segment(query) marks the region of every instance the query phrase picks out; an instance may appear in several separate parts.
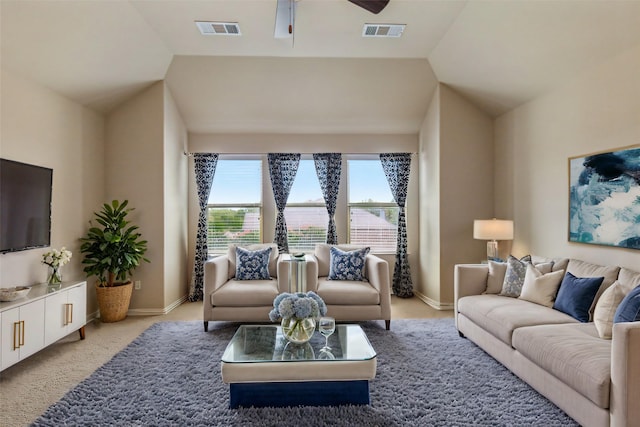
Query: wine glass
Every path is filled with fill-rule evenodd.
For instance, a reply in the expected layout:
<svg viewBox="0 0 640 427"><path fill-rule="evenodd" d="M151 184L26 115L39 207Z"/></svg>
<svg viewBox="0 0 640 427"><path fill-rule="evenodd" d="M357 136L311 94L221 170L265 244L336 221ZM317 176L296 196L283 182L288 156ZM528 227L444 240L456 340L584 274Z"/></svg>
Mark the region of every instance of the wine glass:
<svg viewBox="0 0 640 427"><path fill-rule="evenodd" d="M319 321L319 331L325 338L325 346L322 348L328 350L332 349L328 345L328 341L329 337L334 333L335 329L335 319L331 317L321 317Z"/></svg>

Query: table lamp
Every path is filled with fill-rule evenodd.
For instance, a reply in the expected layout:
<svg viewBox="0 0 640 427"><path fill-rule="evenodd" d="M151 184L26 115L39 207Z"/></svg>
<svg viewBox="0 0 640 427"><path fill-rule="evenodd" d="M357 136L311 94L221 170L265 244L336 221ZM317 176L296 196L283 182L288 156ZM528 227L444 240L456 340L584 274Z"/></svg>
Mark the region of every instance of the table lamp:
<svg viewBox="0 0 640 427"><path fill-rule="evenodd" d="M498 240L512 240L514 232L513 229L513 221L509 220L499 220L494 218L490 220L474 220L474 228L473 235L474 239L487 240L487 260L498 259Z"/></svg>

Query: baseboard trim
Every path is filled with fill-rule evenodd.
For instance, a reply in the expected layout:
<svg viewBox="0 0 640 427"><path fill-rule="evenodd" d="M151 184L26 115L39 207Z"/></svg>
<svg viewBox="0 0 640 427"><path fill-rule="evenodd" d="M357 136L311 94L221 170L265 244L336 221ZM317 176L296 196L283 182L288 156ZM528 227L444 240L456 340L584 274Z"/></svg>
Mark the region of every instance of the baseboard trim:
<svg viewBox="0 0 640 427"><path fill-rule="evenodd" d="M167 307L161 308L156 308L134 309L129 309L127 313L128 316L141 316L160 315L164 315L168 313L186 301L187 301L187 295L184 296L175 301Z"/></svg>
<svg viewBox="0 0 640 427"><path fill-rule="evenodd" d="M445 311L454 309L454 303L441 303L438 301L434 300L419 292L414 290L414 294L421 300L431 307L437 310Z"/></svg>
<svg viewBox="0 0 640 427"><path fill-rule="evenodd" d="M99 310L97 310L92 313L88 313L86 318L86 322L87 324L96 320L99 319Z"/></svg>

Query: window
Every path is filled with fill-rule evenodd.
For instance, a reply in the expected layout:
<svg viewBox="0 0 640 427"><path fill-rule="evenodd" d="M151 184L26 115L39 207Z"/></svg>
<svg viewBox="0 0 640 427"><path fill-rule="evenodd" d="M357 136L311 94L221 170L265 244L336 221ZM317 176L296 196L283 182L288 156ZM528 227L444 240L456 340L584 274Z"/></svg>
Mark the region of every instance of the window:
<svg viewBox="0 0 640 427"><path fill-rule="evenodd" d="M329 218L315 168L314 160L302 158L300 162L296 176L289 195L284 213L287 225L289 252L312 252L316 244L326 242L326 237Z"/></svg>
<svg viewBox="0 0 640 427"><path fill-rule="evenodd" d="M209 255L227 253L229 244L248 244L261 242L262 182L262 160L258 158L254 159L229 159L219 158L208 202L208 231L207 238Z"/></svg>
<svg viewBox="0 0 640 427"><path fill-rule="evenodd" d="M372 252L383 253L395 253L397 242L397 223L399 208L393 198L379 158L375 156L368 159L351 159L347 160L348 168L348 194L349 216L349 243L356 245L369 246Z"/></svg>

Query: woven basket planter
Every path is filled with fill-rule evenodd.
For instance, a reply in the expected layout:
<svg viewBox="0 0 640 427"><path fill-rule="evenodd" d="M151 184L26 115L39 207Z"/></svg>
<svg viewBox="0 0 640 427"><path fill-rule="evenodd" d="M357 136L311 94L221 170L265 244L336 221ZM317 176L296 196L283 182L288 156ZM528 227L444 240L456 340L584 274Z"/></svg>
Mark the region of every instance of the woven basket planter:
<svg viewBox="0 0 640 427"><path fill-rule="evenodd" d="M120 321L126 318L129 306L133 288L133 283L130 281L121 285L110 287L100 287L96 285L96 292L100 315L101 322L110 323Z"/></svg>

